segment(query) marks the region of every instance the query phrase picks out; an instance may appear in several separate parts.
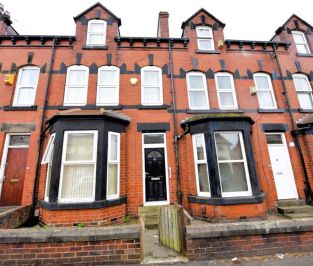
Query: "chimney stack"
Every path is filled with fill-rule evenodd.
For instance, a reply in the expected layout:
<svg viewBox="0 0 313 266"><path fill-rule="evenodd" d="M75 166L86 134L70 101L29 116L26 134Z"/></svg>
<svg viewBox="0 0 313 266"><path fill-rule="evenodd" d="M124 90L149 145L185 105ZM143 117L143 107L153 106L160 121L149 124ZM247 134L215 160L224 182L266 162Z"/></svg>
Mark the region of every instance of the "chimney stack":
<svg viewBox="0 0 313 266"><path fill-rule="evenodd" d="M158 24L158 28L157 37L164 38L169 38L169 24L168 20L169 16L169 13L165 11L160 11L159 14Z"/></svg>
<svg viewBox="0 0 313 266"><path fill-rule="evenodd" d="M18 35L18 34L15 29L11 26L12 22L10 18L10 12L8 11L4 11L4 6L1 2L0 5L0 35Z"/></svg>

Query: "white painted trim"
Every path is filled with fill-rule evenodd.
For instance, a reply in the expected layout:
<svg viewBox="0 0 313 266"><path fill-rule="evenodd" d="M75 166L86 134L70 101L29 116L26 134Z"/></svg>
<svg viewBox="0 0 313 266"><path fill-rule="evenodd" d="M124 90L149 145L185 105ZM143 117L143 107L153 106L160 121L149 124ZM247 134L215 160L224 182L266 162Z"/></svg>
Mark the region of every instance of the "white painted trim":
<svg viewBox="0 0 313 266"><path fill-rule="evenodd" d="M168 167L167 147L166 142L166 133L143 133L142 136L142 161L143 191L143 205L146 206L151 206L166 205L170 204L170 193L169 188ZM145 177L146 177L145 172L145 148L164 148L165 171L165 178L166 186L167 200L165 201L155 201L147 202L146 200L146 196ZM144 144L144 136L146 135L163 135L164 143L156 144Z"/></svg>
<svg viewBox="0 0 313 266"><path fill-rule="evenodd" d="M313 105L313 101L312 88L307 76L304 74L293 74L292 76L294 84L296 90L299 103L300 107L304 109L309 109L307 108L302 106L300 101L299 98L298 92L302 94L309 94L307 95L311 98L311 102ZM309 89L307 90L297 88L295 81L295 79L305 79L306 82ZM313 106L311 107L312 109L313 107Z"/></svg>
<svg viewBox="0 0 313 266"><path fill-rule="evenodd" d="M87 66L79 65L75 65L68 67L67 71L65 88L64 97L64 106L83 106L87 104L88 89L89 69ZM72 85L69 83L70 77L70 72L72 71L85 71L85 84L79 85ZM69 101L68 97L69 89L72 88L81 88L79 87L84 87L84 95L82 95L82 98L80 102L77 101L75 102L76 99L70 99Z"/></svg>
<svg viewBox="0 0 313 266"><path fill-rule="evenodd" d="M188 100L189 108L193 110L206 110L210 109L208 93L207 84L207 82L205 74L201 72L196 72L192 71L194 72L188 72L186 76L187 82L187 88ZM190 91L198 91L203 92L204 90L205 96L205 102L206 106L202 107L192 107L190 103ZM192 76L198 76L202 77L203 85L203 89L192 89L190 86L190 82L189 77Z"/></svg>
<svg viewBox="0 0 313 266"><path fill-rule="evenodd" d="M26 66L21 68L20 68L18 72L18 76L13 100L13 106L30 106L34 105L36 97L36 93L38 85L38 83L40 72L40 68L35 66ZM22 76L24 70L37 70L37 75L38 73L36 85L31 86L20 86L20 83L22 79L23 74ZM26 88L31 88L33 91L33 96L32 101L26 104L24 103L19 103L18 100L19 95L21 87Z"/></svg>
<svg viewBox="0 0 313 266"><path fill-rule="evenodd" d="M16 146L11 146L9 145L10 139L11 136L16 135L32 135L29 133L8 133L7 135L6 133L5 139L3 151L2 158L0 166L0 200L1 198L1 194L3 185L5 170L7 162L8 149L11 148L19 148L17 147L24 148L29 148L29 145Z"/></svg>
<svg viewBox="0 0 313 266"><path fill-rule="evenodd" d="M104 106L115 106L119 104L119 98L120 74L120 70L118 67L114 66L103 66L98 69L97 85L97 89L96 104L98 106L106 105ZM117 79L115 84L102 84L100 83L101 77L101 71L116 71L117 75ZM100 89L103 88L111 88L114 87L115 89L115 98L113 101L109 102L101 102L100 99Z"/></svg>
<svg viewBox="0 0 313 266"><path fill-rule="evenodd" d="M210 187L210 182L208 165L207 161L206 150L204 135L203 133L201 134L196 134L192 135L193 148L194 158L195 176L196 180L197 194L198 196L211 197L211 193L209 192L204 192L200 191L200 185L198 171L198 164L205 164L207 168L209 189L211 192ZM203 160L198 160L197 155L196 137L201 137L202 142L203 146L204 158Z"/></svg>
<svg viewBox="0 0 313 266"><path fill-rule="evenodd" d="M113 132L109 131L108 134L108 144L107 163L107 184L106 199L114 199L119 198L120 194L120 133ZM117 166L117 194L112 195L108 195L109 180L108 175L109 177L109 164L116 164ZM117 160L115 161L110 161L111 143L111 136L113 136L113 135L117 136Z"/></svg>
<svg viewBox="0 0 313 266"><path fill-rule="evenodd" d="M221 109L225 110L234 109L238 109L238 106L236 92L233 76L232 74L225 72L217 72L219 73L215 73L215 81L217 92L219 107ZM220 93L224 93L222 92L228 92L232 93L232 96L234 104L233 106L222 106L221 104L221 100ZM230 79L231 89L219 89L218 78L219 77L227 77Z"/></svg>
<svg viewBox="0 0 313 266"><path fill-rule="evenodd" d="M107 21L103 20L99 20L93 19L88 21L88 25L86 41L86 45L89 46L104 46L106 43L106 37L107 25ZM101 34L103 35L102 42L100 43L91 43L90 40L90 34ZM104 27L104 31L102 32L91 32L90 27L91 29L91 24L102 24Z"/></svg>
<svg viewBox="0 0 313 266"><path fill-rule="evenodd" d="M232 197L251 196L252 194L251 185L249 172L247 162L246 153L242 135L242 132L238 131L215 131L214 134L215 147L216 151L216 157L219 175L219 179L221 190L222 197ZM216 138L215 135L218 133L235 133L239 135L240 144L243 158L240 160L223 160L223 162L243 162L245 171L247 186L248 190L247 191L229 192L223 192L222 184L220 176L220 170L218 156L217 146L216 142Z"/></svg>
<svg viewBox="0 0 313 266"><path fill-rule="evenodd" d="M162 105L163 103L163 89L162 72L161 68L154 66L146 66L142 68L141 69L141 104L144 105ZM144 98L145 90L146 86L147 88L152 87L157 87L159 88L159 92L160 100L159 102L155 101L156 102L144 102ZM155 84L151 85L151 84L148 85L144 84L143 79L144 81L144 71L158 71L159 75L159 84Z"/></svg>
<svg viewBox="0 0 313 266"><path fill-rule="evenodd" d="M95 200L96 175L97 150L98 142L98 131L96 130L76 130L74 131L65 131L64 134L64 138L62 150L62 155L61 168L59 186L58 197L58 201L63 203L80 202L91 202ZM79 198L63 199L61 198L62 192L63 175L64 169L64 165L76 165L78 164L82 164L87 165L91 164L94 165L94 181L93 179L94 184L92 185L94 185L92 193L92 197L84 198ZM68 137L69 134L84 134L87 133L92 133L94 138L93 156L92 161L76 161L66 162L66 160L65 162Z"/></svg>
<svg viewBox="0 0 313 266"><path fill-rule="evenodd" d="M263 109L277 109L277 105L275 96L273 88L272 81L269 75L265 73L254 73L253 77L257 93L258 95L258 92L270 92L273 102L274 106L270 107L266 106L262 106L260 102L259 97L258 98L259 107ZM266 77L269 87L268 89L259 89L257 83L255 79L255 77Z"/></svg>
<svg viewBox="0 0 313 266"><path fill-rule="evenodd" d="M51 155L52 155L52 152L54 147L55 133L51 134L47 145L43 156L42 155L42 160L41 164L45 164L49 163Z"/></svg>
<svg viewBox="0 0 313 266"><path fill-rule="evenodd" d="M207 26L197 26L196 29L197 37L197 41L198 49L201 50L206 51L210 51L215 50L214 39L213 35L213 31L211 27ZM200 40L206 40L210 41L211 45L212 48L210 49L205 49L200 47ZM199 36L199 29L209 29L210 31L210 36L208 37L203 37Z"/></svg>
<svg viewBox="0 0 313 266"><path fill-rule="evenodd" d="M299 31L292 31L293 38L295 43L296 48L298 53L303 54L310 54L310 49L308 45L307 40L303 32ZM297 45L304 45L306 47L307 53L305 53L298 51ZM304 41L303 42L297 43L294 37L294 35L301 35Z"/></svg>

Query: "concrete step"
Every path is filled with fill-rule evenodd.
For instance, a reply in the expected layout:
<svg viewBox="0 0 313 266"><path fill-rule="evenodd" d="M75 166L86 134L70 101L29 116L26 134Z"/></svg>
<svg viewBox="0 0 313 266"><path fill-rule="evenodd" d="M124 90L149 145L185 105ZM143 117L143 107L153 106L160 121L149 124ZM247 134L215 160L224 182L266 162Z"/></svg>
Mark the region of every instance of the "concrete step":
<svg viewBox="0 0 313 266"><path fill-rule="evenodd" d="M291 213L289 214L285 214L284 216L288 218L294 219L299 218L306 218L313 217L313 213Z"/></svg>
<svg viewBox="0 0 313 266"><path fill-rule="evenodd" d="M280 200L276 202L276 207L280 207L293 206L297 206L306 205L306 204L305 200L301 199L288 199L286 200Z"/></svg>
<svg viewBox="0 0 313 266"><path fill-rule="evenodd" d="M308 205L300 205L298 206L293 206L277 207L278 213L286 215L286 214L299 213L312 213L313 215L313 207Z"/></svg>

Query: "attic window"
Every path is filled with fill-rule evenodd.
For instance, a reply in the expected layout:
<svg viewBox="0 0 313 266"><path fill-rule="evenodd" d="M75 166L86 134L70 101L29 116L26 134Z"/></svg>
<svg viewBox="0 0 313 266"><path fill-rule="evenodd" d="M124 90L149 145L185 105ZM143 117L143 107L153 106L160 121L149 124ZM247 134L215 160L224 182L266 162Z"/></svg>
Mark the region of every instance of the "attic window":
<svg viewBox="0 0 313 266"><path fill-rule="evenodd" d="M216 49L214 47L213 35L212 28L207 26L198 26L200 27L196 27L197 37L198 49L201 50L212 50Z"/></svg>
<svg viewBox="0 0 313 266"><path fill-rule="evenodd" d="M309 54L310 52L305 36L303 32L295 31L292 32L292 33L297 50L298 53L303 54Z"/></svg>
<svg viewBox="0 0 313 266"><path fill-rule="evenodd" d="M104 46L106 42L106 32L107 22L103 20L90 20L88 23L87 41L86 44L90 46Z"/></svg>

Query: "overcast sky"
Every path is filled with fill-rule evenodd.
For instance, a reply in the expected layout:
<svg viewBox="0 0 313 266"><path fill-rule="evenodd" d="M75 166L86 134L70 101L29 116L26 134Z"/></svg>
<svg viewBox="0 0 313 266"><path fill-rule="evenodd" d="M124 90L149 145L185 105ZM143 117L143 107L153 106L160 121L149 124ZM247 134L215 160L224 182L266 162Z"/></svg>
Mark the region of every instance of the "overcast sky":
<svg viewBox="0 0 313 266"><path fill-rule="evenodd" d="M122 24L120 31L122 36L139 36L152 37L156 36L158 15L159 11L168 11L170 14L170 33L171 37L181 37L181 23L202 7L226 24L225 31L225 38L232 39L261 40L269 40L273 35L276 29L284 23L292 14L296 14L313 26L313 0L264 0L260 1L246 0L226 0L222 1L198 0L103 0L98 2L100 2L122 20ZM4 5L5 9L10 12L14 27L21 35L30 34L75 35L75 30L74 17L98 1L91 0L0 0Z"/></svg>

